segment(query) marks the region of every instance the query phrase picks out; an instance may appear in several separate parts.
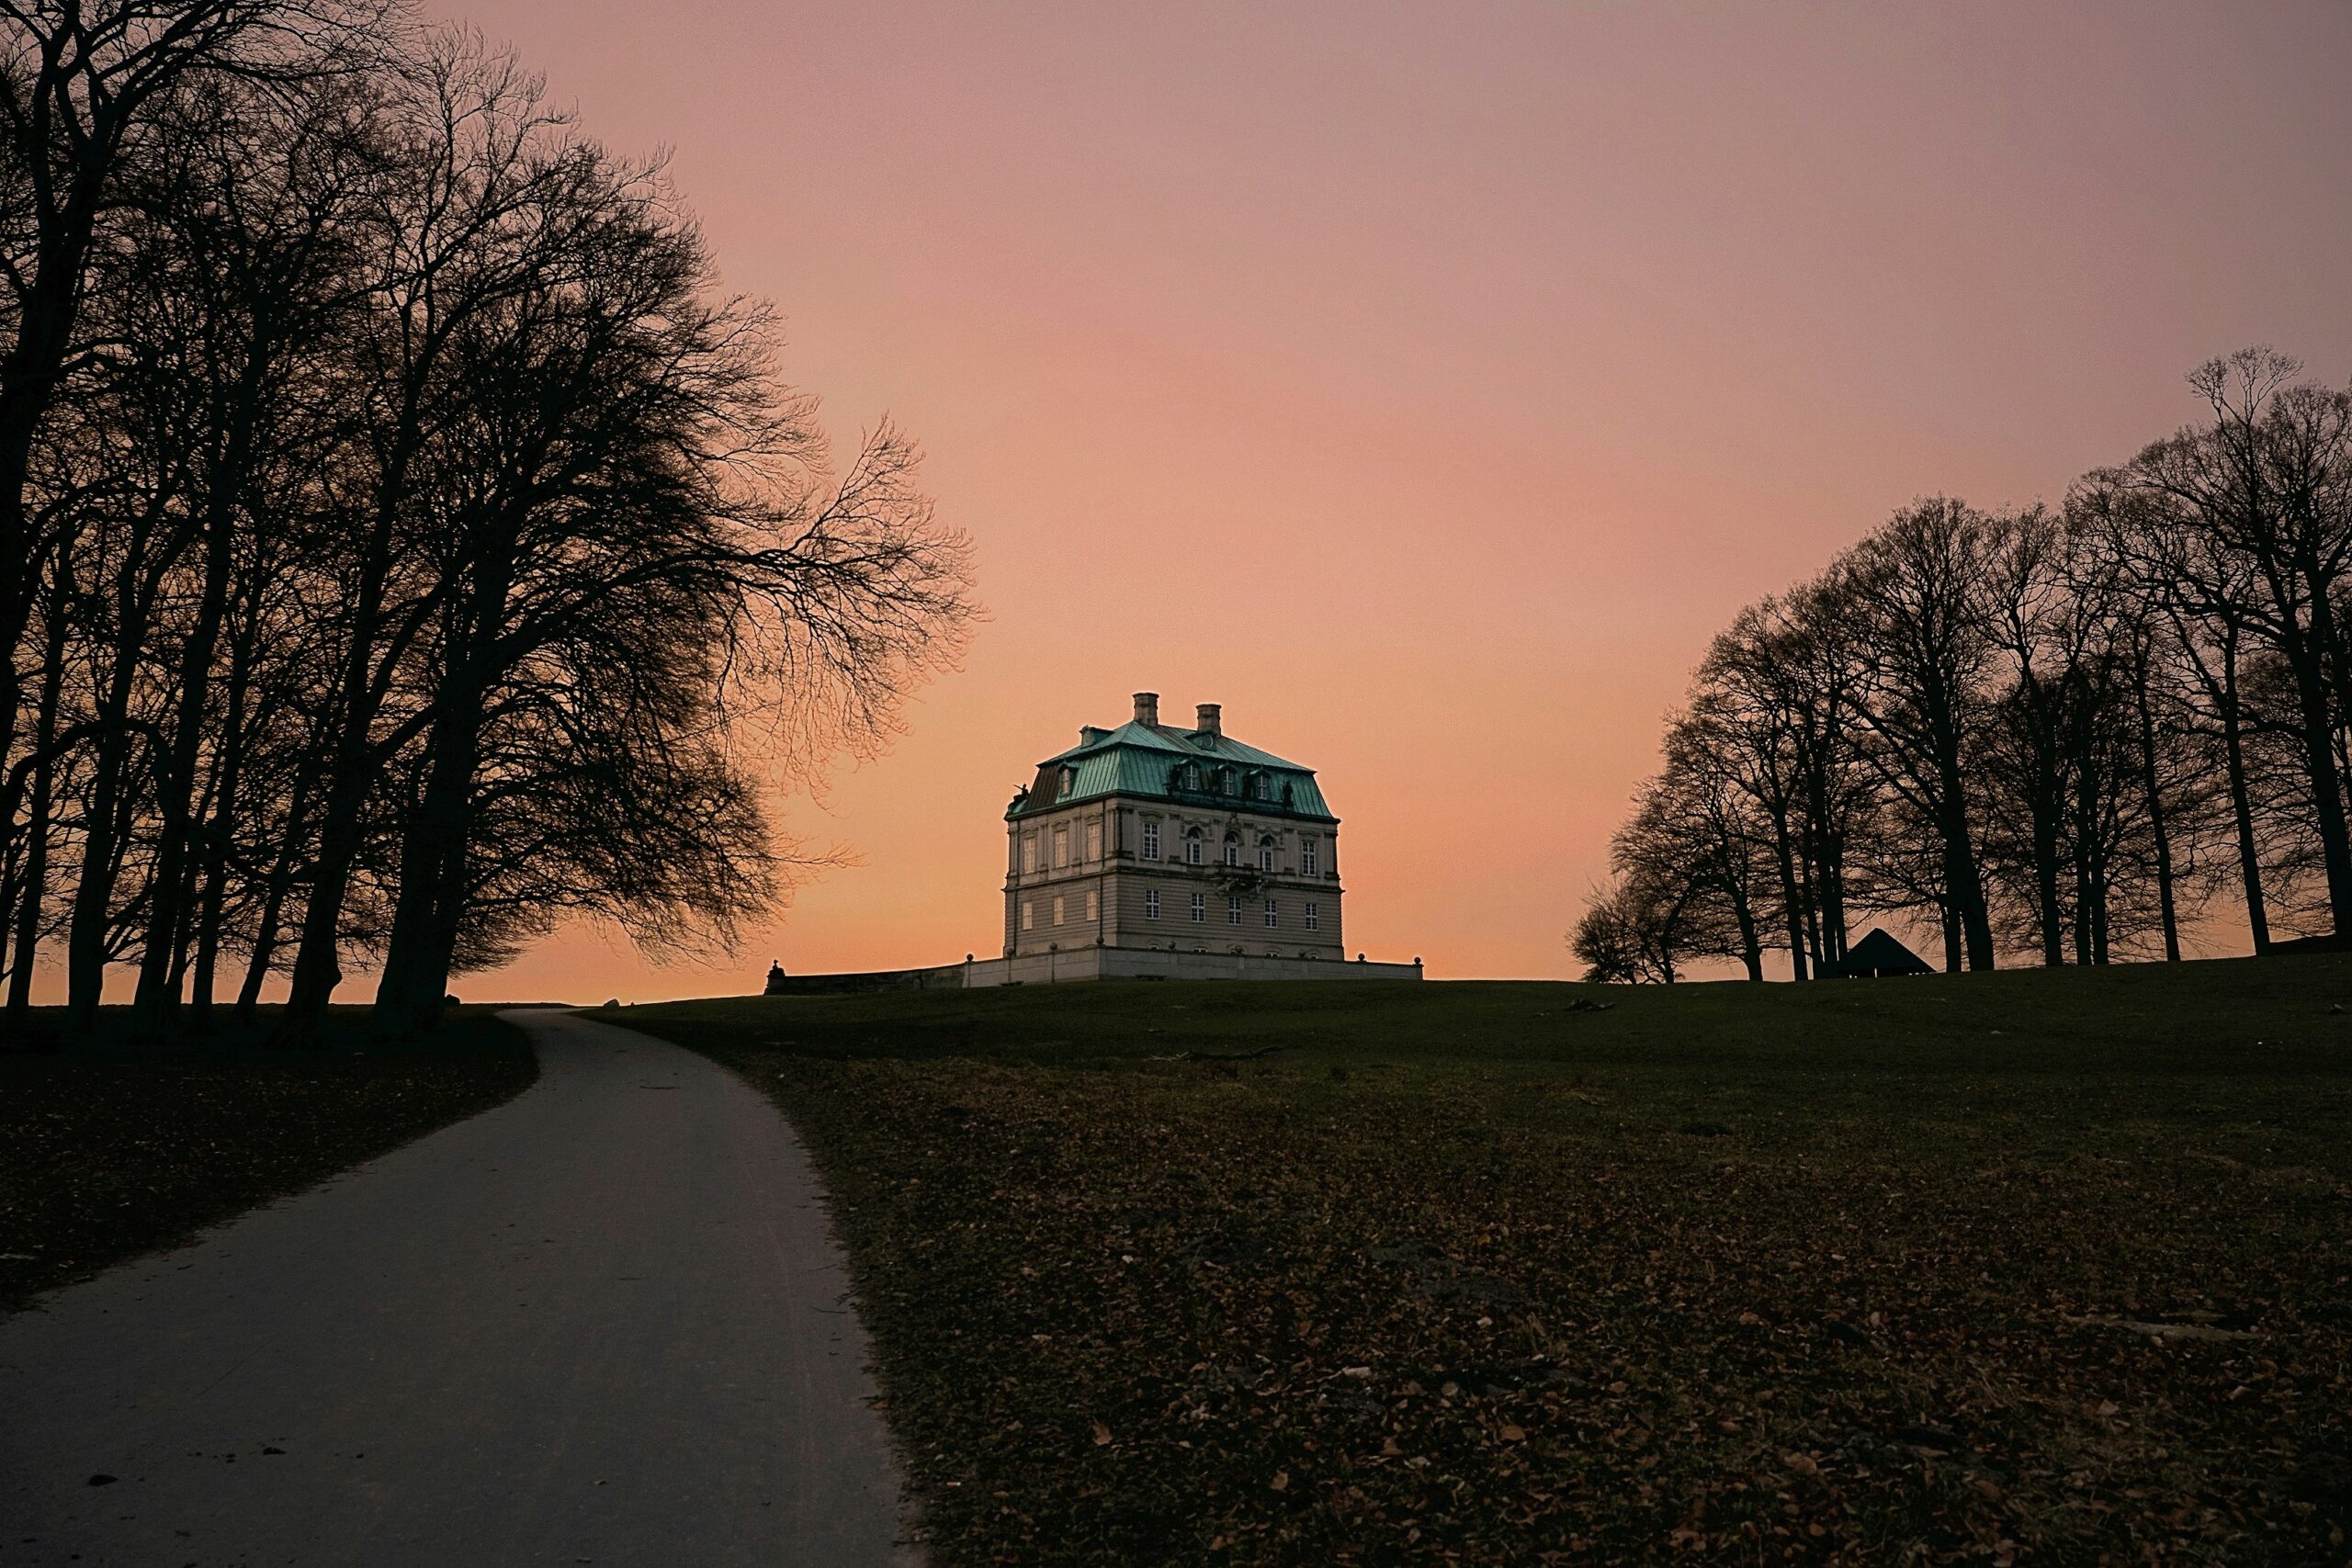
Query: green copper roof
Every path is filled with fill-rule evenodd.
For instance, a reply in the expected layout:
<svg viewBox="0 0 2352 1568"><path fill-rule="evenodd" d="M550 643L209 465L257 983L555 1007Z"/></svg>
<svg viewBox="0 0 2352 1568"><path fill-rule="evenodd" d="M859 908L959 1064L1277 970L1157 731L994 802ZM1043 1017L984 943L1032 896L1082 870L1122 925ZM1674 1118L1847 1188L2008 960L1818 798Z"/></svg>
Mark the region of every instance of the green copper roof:
<svg viewBox="0 0 2352 1568"><path fill-rule="evenodd" d="M1204 807L1241 809L1335 820L1317 784L1313 770L1226 737L1134 721L1110 730L1086 726L1080 744L1039 763L1036 782L1007 808L1009 818L1081 800L1115 794Z"/></svg>

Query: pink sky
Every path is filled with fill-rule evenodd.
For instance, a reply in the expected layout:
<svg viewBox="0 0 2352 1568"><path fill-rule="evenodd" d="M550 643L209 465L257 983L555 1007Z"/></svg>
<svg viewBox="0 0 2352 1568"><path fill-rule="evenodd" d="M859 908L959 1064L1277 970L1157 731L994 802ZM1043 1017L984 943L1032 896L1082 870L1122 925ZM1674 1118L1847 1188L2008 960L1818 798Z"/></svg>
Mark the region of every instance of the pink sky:
<svg viewBox="0 0 2352 1568"><path fill-rule="evenodd" d="M652 966L591 931L569 931L461 994L642 998L751 989L772 955L797 972L940 962L1000 943L1003 802L1038 761L1154 688L1172 712L1221 701L1230 734L1317 767L1343 827L1351 951L1426 959L1436 976L1570 975L1563 937L1703 642L1741 604L1804 576L1915 494L1947 491L1989 505L2031 501L2190 417L2180 374L2213 352L2273 342L2334 381L2352 371L2351 11L2337 4L1889 6L1475 5L1021 6L437 0L521 54L616 149L666 148L733 287L776 299L790 325L789 369L846 440L888 412L921 436L941 515L971 535L989 611L963 669L925 691L893 751L786 806L786 828L859 860L804 887L786 919L729 964Z"/></svg>

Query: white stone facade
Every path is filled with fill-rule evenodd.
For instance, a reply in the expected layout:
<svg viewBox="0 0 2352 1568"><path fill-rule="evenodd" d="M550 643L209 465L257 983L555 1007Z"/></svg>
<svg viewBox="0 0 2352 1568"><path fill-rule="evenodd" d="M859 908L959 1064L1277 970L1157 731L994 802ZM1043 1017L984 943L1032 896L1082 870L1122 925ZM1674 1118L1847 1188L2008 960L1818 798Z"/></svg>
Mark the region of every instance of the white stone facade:
<svg viewBox="0 0 2352 1568"><path fill-rule="evenodd" d="M1215 706L1203 706L1199 728L1182 731L1157 725L1156 697L1142 694L1136 723L1115 731L1086 729L1080 747L1041 764L1038 783L1009 809L1003 953L1009 959L1102 949L1337 963L1345 960L1338 819L1326 811L1310 771L1226 739Z"/></svg>

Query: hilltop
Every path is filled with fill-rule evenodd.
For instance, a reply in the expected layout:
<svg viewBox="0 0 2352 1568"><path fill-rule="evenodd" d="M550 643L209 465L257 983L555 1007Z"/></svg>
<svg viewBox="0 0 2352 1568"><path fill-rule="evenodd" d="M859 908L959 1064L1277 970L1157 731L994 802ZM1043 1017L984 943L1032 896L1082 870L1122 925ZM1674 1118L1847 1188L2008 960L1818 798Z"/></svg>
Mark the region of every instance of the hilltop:
<svg viewBox="0 0 2352 1568"><path fill-rule="evenodd" d="M2320 956L1781 987L1597 987L1553 984L1104 985L856 998L723 1000L631 1009L626 1020L730 1063L789 1111L835 1197L895 1423L941 1562L1461 1560L1719 1555L2077 1561L2178 1553L2282 1562L2339 1553L2352 1498L2337 1421L2352 1383L2352 960Z"/></svg>

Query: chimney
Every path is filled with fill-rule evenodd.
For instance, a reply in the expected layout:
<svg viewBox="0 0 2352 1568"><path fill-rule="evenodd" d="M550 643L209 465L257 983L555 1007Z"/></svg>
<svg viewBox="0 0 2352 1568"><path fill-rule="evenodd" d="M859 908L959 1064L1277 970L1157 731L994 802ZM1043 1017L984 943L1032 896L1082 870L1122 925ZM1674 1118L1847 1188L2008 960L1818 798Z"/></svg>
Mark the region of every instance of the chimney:
<svg viewBox="0 0 2352 1568"><path fill-rule="evenodd" d="M1214 738L1221 738L1221 704L1200 704L1197 708L1196 732Z"/></svg>
<svg viewBox="0 0 2352 1568"><path fill-rule="evenodd" d="M1158 723L1158 694L1149 692L1140 692L1134 694L1134 722L1155 727Z"/></svg>

